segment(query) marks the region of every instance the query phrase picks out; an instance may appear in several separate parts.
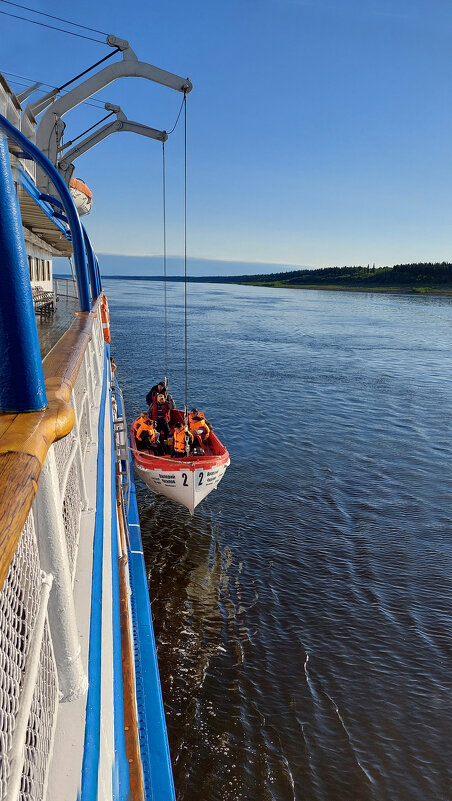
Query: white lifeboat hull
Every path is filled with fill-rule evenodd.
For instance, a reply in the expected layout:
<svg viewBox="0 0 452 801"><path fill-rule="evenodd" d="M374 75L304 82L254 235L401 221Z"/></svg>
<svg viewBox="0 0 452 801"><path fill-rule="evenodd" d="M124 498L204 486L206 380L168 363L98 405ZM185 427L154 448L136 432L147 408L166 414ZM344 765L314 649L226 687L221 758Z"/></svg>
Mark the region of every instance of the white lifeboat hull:
<svg viewBox="0 0 452 801"><path fill-rule="evenodd" d="M84 181L79 179L71 178L69 185L69 189L73 200L76 206L79 216L89 214L92 208L92 201L93 197L91 191Z"/></svg>
<svg viewBox="0 0 452 801"><path fill-rule="evenodd" d="M147 486L156 493L163 495L184 506L193 514L196 507L212 490L216 488L221 480L230 460L221 465L199 466L192 462L180 462L176 467L176 460L168 458L160 457L154 460L160 463L154 468L142 466L135 458L135 466L138 474Z"/></svg>
<svg viewBox="0 0 452 801"><path fill-rule="evenodd" d="M148 487L156 493L164 496L184 506L193 514L195 509L199 504L212 490L216 489L230 463L229 454L227 450L212 431L208 440L208 448L210 452L203 456L191 456L184 459L178 459L167 456L156 456L148 452L136 449L134 424L132 424L131 433L132 454L135 468L139 476ZM177 409L171 416L177 416Z"/></svg>

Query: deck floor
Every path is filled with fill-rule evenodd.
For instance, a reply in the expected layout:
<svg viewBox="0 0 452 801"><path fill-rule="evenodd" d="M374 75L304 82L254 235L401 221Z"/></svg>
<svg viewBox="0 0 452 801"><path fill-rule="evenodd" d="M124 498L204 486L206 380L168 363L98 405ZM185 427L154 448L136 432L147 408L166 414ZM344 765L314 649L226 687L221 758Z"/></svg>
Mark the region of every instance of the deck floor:
<svg viewBox="0 0 452 801"><path fill-rule="evenodd" d="M58 296L54 312L40 315L39 313L35 314L38 333L40 347L41 357L43 359L69 327L73 320L79 305L77 299L63 296Z"/></svg>

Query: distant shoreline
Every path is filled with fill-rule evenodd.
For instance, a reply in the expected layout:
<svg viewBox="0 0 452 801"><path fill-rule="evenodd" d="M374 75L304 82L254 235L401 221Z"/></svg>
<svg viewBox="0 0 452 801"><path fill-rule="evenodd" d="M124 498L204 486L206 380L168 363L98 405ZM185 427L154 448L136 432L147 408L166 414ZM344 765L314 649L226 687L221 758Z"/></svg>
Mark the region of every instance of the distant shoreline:
<svg viewBox="0 0 452 801"><path fill-rule="evenodd" d="M402 285L381 287L371 286L354 286L314 284L310 285L298 284L285 284L277 282L235 282L244 285L286 289L296 289L321 290L347 292L370 292L392 294L406 294L427 295L452 296L452 287L442 288L437 287L407 286Z"/></svg>
<svg viewBox="0 0 452 801"><path fill-rule="evenodd" d="M248 280L239 280L240 277L232 276L187 276L188 283L203 283L230 284L246 286L257 286L280 289L295 289L318 290L349 292L368 292L392 294L409 294L439 296L452 296L452 285L447 285L443 287L437 287L413 285L373 286L358 285L316 284L299 284L274 281L250 281L251 276L247 276ZM103 279L114 280L136 280L161 282L165 280L163 276L121 275L104 275ZM167 276L167 282L184 283L184 276ZM68 275L55 274L54 278L72 278Z"/></svg>

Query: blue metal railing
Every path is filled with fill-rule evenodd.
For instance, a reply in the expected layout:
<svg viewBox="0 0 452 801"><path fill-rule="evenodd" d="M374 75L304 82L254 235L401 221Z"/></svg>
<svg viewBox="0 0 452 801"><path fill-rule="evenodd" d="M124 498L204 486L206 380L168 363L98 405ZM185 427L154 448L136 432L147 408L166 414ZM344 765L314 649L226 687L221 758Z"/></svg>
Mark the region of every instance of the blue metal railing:
<svg viewBox="0 0 452 801"><path fill-rule="evenodd" d="M98 264L88 235L84 226L82 224L82 229L84 240L87 259L89 278L92 296L97 298L101 292L99 277Z"/></svg>
<svg viewBox="0 0 452 801"><path fill-rule="evenodd" d="M91 294L93 298L98 298L102 291L100 277L99 266L98 261L93 249L87 232L83 224L81 224L84 238L86 258L87 258L89 279L91 288ZM63 205L61 201L51 195L44 193L39 193L39 200L45 201L51 205L63 210ZM63 215L59 215L59 219L68 222L67 218ZM54 216L57 217L57 215L54 211Z"/></svg>
<svg viewBox="0 0 452 801"><path fill-rule="evenodd" d="M0 361L0 412L15 412L36 411L46 407L47 400L29 276L28 264L20 213L12 175L7 140L0 128L0 257L2 265L2 290L0 294L0 339L2 350L2 357Z"/></svg>
<svg viewBox="0 0 452 801"><path fill-rule="evenodd" d="M97 257L98 256L95 256L96 269L97 273L97 277L99 289L99 295L102 291L102 289L101 276L99 263Z"/></svg>
<svg viewBox="0 0 452 801"><path fill-rule="evenodd" d="M91 303L83 234L79 216L68 188L56 169L41 151L32 143L4 117L0 114L0 128L21 147L24 152L41 168L50 179L55 187L62 203L66 214L71 232L74 255L74 264L78 289L81 311L90 311Z"/></svg>
<svg viewBox="0 0 452 801"><path fill-rule="evenodd" d="M3 287L0 296L0 340L3 346L2 358L0 362L0 412L13 412L36 411L45 407L47 403L28 269L28 265L19 207L13 181L6 134L38 165L54 184L67 218L70 229L74 255L74 265L81 312L91 311L91 299L85 248L88 258L92 297L96 298L100 293L100 278L97 260L94 256L89 239L82 229L79 216L68 188L55 168L42 152L0 113L0 251Z"/></svg>

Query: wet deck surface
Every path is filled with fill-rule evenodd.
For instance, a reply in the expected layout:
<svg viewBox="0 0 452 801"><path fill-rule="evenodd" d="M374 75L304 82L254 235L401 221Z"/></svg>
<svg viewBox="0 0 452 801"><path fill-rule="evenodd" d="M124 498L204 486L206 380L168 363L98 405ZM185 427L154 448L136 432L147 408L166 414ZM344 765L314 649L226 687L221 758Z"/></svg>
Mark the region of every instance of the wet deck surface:
<svg viewBox="0 0 452 801"><path fill-rule="evenodd" d="M40 346L41 358L45 357L69 327L74 319L78 306L78 300L73 298L69 298L62 296L58 296L54 313L40 315L36 313L36 321Z"/></svg>

